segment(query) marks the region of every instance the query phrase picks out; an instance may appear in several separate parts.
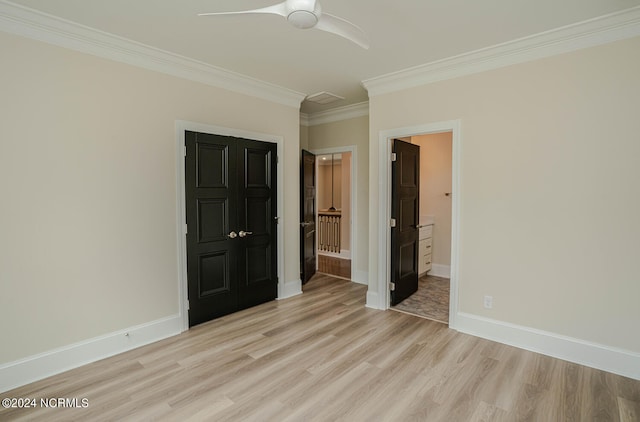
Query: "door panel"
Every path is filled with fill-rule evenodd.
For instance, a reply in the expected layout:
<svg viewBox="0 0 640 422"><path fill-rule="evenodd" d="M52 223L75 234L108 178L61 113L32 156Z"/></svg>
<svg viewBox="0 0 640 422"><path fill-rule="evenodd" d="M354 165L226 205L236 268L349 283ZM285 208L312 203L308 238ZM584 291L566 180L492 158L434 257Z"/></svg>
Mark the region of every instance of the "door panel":
<svg viewBox="0 0 640 422"><path fill-rule="evenodd" d="M226 240L227 234L224 223L228 221L228 202L226 199L218 198L216 199L196 199L198 210L197 216L198 242L201 243L206 242Z"/></svg>
<svg viewBox="0 0 640 422"><path fill-rule="evenodd" d="M197 144L197 172L198 176L197 183L197 188L227 188L227 182L229 179L228 165L229 159L229 147L227 143L215 144L217 143L207 143L204 141ZM210 140L207 142L214 142Z"/></svg>
<svg viewBox="0 0 640 422"><path fill-rule="evenodd" d="M222 251L220 252L201 255L198 257L199 261L198 272L199 276L198 294L200 298L230 291L229 268L229 253Z"/></svg>
<svg viewBox="0 0 640 422"><path fill-rule="evenodd" d="M392 165L392 216L396 221L396 225L391 230L391 280L395 287L391 292L391 304L396 305L418 290L418 240L419 192L419 156L420 152L419 146L394 139L392 148L396 155L396 160Z"/></svg>
<svg viewBox="0 0 640 422"><path fill-rule="evenodd" d="M227 236L238 223L235 214L229 212L234 200L234 192L237 188L237 178L231 176L236 170L235 148L231 138L185 132L185 143L187 148L185 182L186 208L188 231L186 236L187 244L187 263L189 302L189 326L232 312L236 308L238 290L236 276L237 272L232 268L236 266L237 245Z"/></svg>
<svg viewBox="0 0 640 422"><path fill-rule="evenodd" d="M187 267L189 299L189 324L192 326L246 307L274 299L277 295L276 214L276 144L187 131L184 138L187 151L185 162L185 186L187 225ZM252 234L239 235L241 231Z"/></svg>
<svg viewBox="0 0 640 422"><path fill-rule="evenodd" d="M239 224L238 228L240 249L238 276L239 288L239 307L244 308L275 299L277 295L277 269L276 202L276 144L239 139L237 143L238 152L240 156L238 177L242 182L238 192L238 202L244 206L238 208ZM242 232L248 233L243 237Z"/></svg>
<svg viewBox="0 0 640 422"><path fill-rule="evenodd" d="M301 280L304 285L315 274L317 265L316 246L316 225L315 221L316 215L316 159L315 155L305 150L302 150L301 175L301 200L300 209L301 215L300 219L301 223L300 235L301 265Z"/></svg>

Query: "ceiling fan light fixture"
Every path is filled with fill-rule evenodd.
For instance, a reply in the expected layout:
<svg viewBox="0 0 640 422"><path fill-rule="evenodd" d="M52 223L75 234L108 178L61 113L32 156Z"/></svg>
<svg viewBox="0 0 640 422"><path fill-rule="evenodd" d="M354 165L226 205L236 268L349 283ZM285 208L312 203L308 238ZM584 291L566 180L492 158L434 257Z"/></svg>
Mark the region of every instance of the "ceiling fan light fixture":
<svg viewBox="0 0 640 422"><path fill-rule="evenodd" d="M255 14L270 14L282 16L292 25L300 29L307 29L314 28L322 31L331 33L347 39L365 49L369 49L369 42L365 33L358 27L352 23L340 17L324 13L318 0L286 0L283 2L258 9L237 11L221 12L200 13L199 16L209 16Z"/></svg>
<svg viewBox="0 0 640 422"><path fill-rule="evenodd" d="M294 26L300 29L306 29L314 27L317 24L318 20L317 16L312 12L304 10L297 10L292 12L287 16L287 20Z"/></svg>

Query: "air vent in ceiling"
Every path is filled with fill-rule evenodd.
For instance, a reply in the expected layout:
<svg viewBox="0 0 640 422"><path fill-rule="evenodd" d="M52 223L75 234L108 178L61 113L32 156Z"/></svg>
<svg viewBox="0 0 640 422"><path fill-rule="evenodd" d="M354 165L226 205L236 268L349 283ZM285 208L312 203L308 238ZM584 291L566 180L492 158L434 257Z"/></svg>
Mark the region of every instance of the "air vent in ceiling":
<svg viewBox="0 0 640 422"><path fill-rule="evenodd" d="M340 100L344 100L346 98L327 92L318 92L320 93L313 94L306 97L306 101L308 101L323 105L332 103Z"/></svg>

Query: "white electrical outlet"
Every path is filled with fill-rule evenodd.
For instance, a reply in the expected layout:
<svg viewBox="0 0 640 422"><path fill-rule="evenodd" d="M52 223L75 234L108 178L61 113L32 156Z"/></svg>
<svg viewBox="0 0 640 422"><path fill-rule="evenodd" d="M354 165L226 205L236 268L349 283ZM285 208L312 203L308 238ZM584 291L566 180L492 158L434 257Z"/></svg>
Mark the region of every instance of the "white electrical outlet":
<svg viewBox="0 0 640 422"><path fill-rule="evenodd" d="M492 309L493 296L485 295L484 298L484 307L487 309Z"/></svg>

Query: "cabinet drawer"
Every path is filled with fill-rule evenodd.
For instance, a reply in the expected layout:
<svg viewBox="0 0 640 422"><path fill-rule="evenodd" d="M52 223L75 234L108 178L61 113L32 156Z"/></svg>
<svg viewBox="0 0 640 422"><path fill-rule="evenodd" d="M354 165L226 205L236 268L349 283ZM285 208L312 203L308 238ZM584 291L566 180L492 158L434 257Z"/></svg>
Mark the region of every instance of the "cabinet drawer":
<svg viewBox="0 0 640 422"><path fill-rule="evenodd" d="M421 275L430 270L431 270L432 266L432 257L431 253L423 254L422 253L419 255L418 266L418 274Z"/></svg>
<svg viewBox="0 0 640 422"><path fill-rule="evenodd" d="M425 273L431 269L431 254L428 254L424 255L420 255L418 261L418 275L421 275Z"/></svg>
<svg viewBox="0 0 640 422"><path fill-rule="evenodd" d="M419 239L423 239L432 237L433 229L433 225L428 225L419 229Z"/></svg>
<svg viewBox="0 0 640 422"><path fill-rule="evenodd" d="M429 254L424 256L423 258L424 266L424 271L428 271L432 269L432 257L430 253Z"/></svg>
<svg viewBox="0 0 640 422"><path fill-rule="evenodd" d="M423 256L421 256L419 260L418 267L418 275L421 275L427 271L428 271L427 269L426 262Z"/></svg>
<svg viewBox="0 0 640 422"><path fill-rule="evenodd" d="M419 255L424 255L428 253L430 254L432 249L432 238L427 238L429 239L423 239L419 241Z"/></svg>

